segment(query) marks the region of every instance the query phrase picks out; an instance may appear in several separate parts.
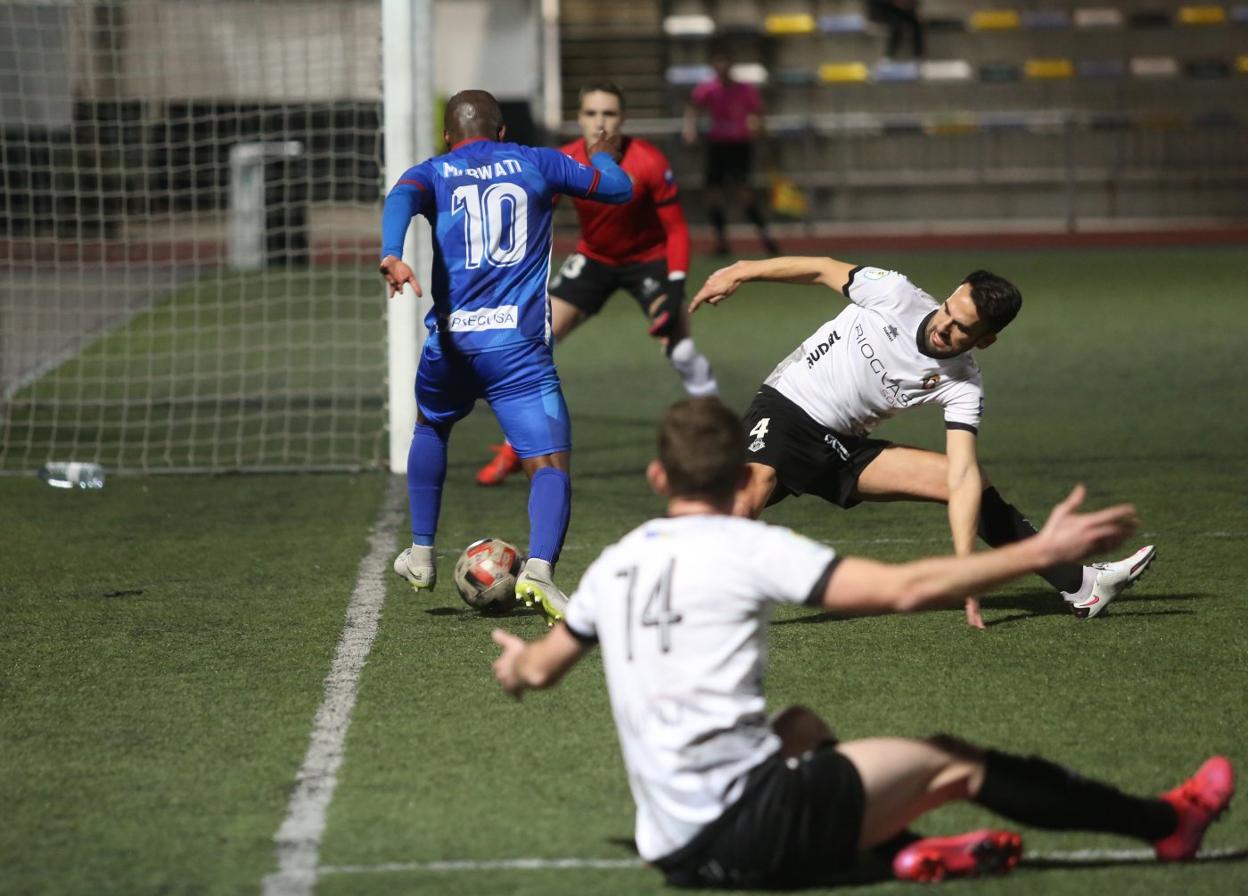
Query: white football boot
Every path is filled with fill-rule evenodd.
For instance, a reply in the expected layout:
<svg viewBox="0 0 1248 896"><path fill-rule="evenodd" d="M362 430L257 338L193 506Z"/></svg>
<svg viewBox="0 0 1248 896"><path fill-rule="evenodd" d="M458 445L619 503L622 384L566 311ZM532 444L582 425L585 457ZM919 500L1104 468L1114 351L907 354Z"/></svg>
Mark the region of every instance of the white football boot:
<svg viewBox="0 0 1248 896"><path fill-rule="evenodd" d="M436 556L434 546L413 545L397 555L393 565L395 572L409 582L416 593L432 591L437 581Z"/></svg>
<svg viewBox="0 0 1248 896"><path fill-rule="evenodd" d="M568 597L553 583L553 573L549 562L536 558L531 558L526 561L516 583L516 597L528 607L538 606L546 620L548 627L563 619L568 605Z"/></svg>
<svg viewBox="0 0 1248 896"><path fill-rule="evenodd" d="M1123 560L1113 562L1092 564L1091 568L1097 572L1090 593L1078 600L1072 602L1072 610L1077 617L1086 619L1094 617L1105 610L1113 600L1130 587L1141 577L1156 556L1156 546L1148 545Z"/></svg>

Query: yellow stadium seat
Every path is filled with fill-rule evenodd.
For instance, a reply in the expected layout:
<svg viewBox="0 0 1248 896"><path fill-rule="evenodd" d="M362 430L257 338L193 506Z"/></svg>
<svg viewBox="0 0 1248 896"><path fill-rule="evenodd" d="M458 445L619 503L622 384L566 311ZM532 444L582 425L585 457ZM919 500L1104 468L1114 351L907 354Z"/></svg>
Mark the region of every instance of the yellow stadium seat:
<svg viewBox="0 0 1248 896"><path fill-rule="evenodd" d="M972 117L954 115L946 118L940 118L925 124L924 133L935 136L955 136L973 133L979 130L979 125Z"/></svg>
<svg viewBox="0 0 1248 896"><path fill-rule="evenodd" d="M1074 69L1071 60L1059 58L1055 59L1034 59L1025 61L1024 74L1027 79L1068 79L1073 77Z"/></svg>
<svg viewBox="0 0 1248 896"><path fill-rule="evenodd" d="M858 62L849 62L845 63L827 63L820 66L818 70L819 80L825 83L852 83L867 82L869 75L869 69L865 64Z"/></svg>
<svg viewBox="0 0 1248 896"><path fill-rule="evenodd" d="M1004 30L1018 29L1021 23L1019 13L1014 10L981 10L972 14L968 23L969 29L975 31Z"/></svg>
<svg viewBox="0 0 1248 896"><path fill-rule="evenodd" d="M811 14L786 14L768 15L764 21L764 29L766 33L774 35L802 35L814 33L816 26L815 19Z"/></svg>
<svg viewBox="0 0 1248 896"><path fill-rule="evenodd" d="M1244 74L1248 74L1248 55L1241 55L1236 58L1235 68L1237 72Z"/></svg>
<svg viewBox="0 0 1248 896"><path fill-rule="evenodd" d="M1180 23L1186 25L1211 25L1222 24L1226 22L1226 13L1224 7L1217 5L1203 5L1199 6L1188 6L1180 7L1177 17Z"/></svg>

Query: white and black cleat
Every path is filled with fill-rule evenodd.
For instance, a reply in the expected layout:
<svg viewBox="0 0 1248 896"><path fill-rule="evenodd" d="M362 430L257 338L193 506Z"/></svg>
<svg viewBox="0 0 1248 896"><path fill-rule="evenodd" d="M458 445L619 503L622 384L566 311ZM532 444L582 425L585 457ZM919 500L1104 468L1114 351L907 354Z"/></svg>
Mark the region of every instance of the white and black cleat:
<svg viewBox="0 0 1248 896"><path fill-rule="evenodd" d="M1114 562L1091 564L1097 573L1091 592L1085 599L1072 603L1072 608L1076 617L1084 619L1091 618L1101 613L1123 592L1134 585L1148 568L1156 555L1156 548L1151 544L1122 560Z"/></svg>

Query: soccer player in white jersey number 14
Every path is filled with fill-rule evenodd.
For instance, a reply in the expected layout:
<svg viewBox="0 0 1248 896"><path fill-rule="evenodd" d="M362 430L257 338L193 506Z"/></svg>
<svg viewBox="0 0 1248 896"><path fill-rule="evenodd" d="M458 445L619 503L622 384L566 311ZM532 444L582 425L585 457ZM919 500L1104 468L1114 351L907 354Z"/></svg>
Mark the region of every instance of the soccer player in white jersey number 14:
<svg viewBox="0 0 1248 896"><path fill-rule="evenodd" d="M713 273L694 297L689 309L718 304L748 281L818 284L841 292L851 303L815 331L771 372L745 415L751 480L738 499L738 513L756 518L765 508L791 495L814 494L847 509L863 501L920 500L946 503L955 553L971 554L977 534L992 547L1008 544L1036 533L1033 525L988 480L977 460L977 438L983 410L981 371L971 351L990 347L1021 308L1022 296L1011 282L983 270L973 272L941 303L897 272L819 257L782 257L758 261L741 261ZM1156 553L1150 544L1122 561L1087 565L1059 564L1038 573L1067 600L1077 618L1093 618L1143 573ZM947 451L942 453L898 445L868 436L877 424L901 411L931 403L944 407ZM975 595L966 595L967 622L980 629L984 626Z"/></svg>
<svg viewBox="0 0 1248 896"><path fill-rule="evenodd" d="M922 740L886 737L838 743L826 721L807 708L790 706L768 721L764 693L767 626L775 603L803 603L848 616L955 607L961 598L1053 564L1078 562L1090 553L1120 544L1136 527L1129 504L1078 514L1082 486L1055 508L1040 532L993 551L893 565L847 556L781 528L732 516L734 490L744 477L744 428L734 413L715 398L692 398L673 406L662 423L658 457L646 470L651 485L668 499L666 516L643 524L603 551L585 573L563 619L543 640L529 643L499 629L493 635L503 652L494 664L494 676L510 695L554 685L594 643L600 646L610 701L636 810L635 839L639 855L677 885L786 888L818 885L859 867L865 850L901 879L920 880L1007 870L1019 861L1022 837L1011 831L983 830L952 837L922 839L908 828L923 813L953 800L969 800L1015 822L1043 828L1114 833L1152 844L1159 861L1192 859L1209 825L1226 808L1234 789L1234 772L1226 757L1212 756L1189 781L1156 799L1132 796L1037 757L1025 757L979 747L945 735Z"/></svg>

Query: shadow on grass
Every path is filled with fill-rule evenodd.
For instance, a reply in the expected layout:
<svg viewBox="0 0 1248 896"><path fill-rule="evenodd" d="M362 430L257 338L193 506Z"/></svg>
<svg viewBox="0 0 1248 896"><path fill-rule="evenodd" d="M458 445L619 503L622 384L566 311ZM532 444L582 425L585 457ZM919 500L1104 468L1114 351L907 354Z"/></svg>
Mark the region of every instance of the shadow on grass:
<svg viewBox="0 0 1248 896"><path fill-rule="evenodd" d="M1159 864L1154 856L1146 850L1136 850L1119 853L1095 854L1084 855L1074 854L1066 856L1055 855L1023 856L1018 870L1074 869L1081 868L1095 869L1122 866ZM1212 851L1196 857L1192 863L1240 863L1248 861L1248 848Z"/></svg>
<svg viewBox="0 0 1248 896"><path fill-rule="evenodd" d="M1011 610L1020 611L1003 617L984 620L987 628L1040 616L1067 616L1072 615L1068 605L1051 591L1036 590L998 598L991 598L983 602L983 610L990 613L995 610ZM1105 619L1112 618L1188 615L1194 611L1190 608L1150 609L1134 605L1129 597L1116 602L1097 618ZM1187 592L1165 595L1150 594L1142 597L1150 602L1188 602L1212 598L1213 594L1201 592Z"/></svg>
<svg viewBox="0 0 1248 896"><path fill-rule="evenodd" d="M1012 610L1019 611L1003 617L984 620L987 628L1040 616L1072 616L1071 611L1064 601L1052 592L1040 590L984 600L983 609L987 614L995 610ZM1102 618L1149 617L1156 616L1189 615L1194 611L1189 608L1163 609L1147 609L1132 605L1128 597L1102 614ZM856 618L826 611L782 620L773 620L771 625L776 626L792 624L818 624L851 620ZM1187 592L1168 595L1148 595L1147 600L1151 602L1161 601L1184 602L1213 598L1217 595L1201 592Z"/></svg>

